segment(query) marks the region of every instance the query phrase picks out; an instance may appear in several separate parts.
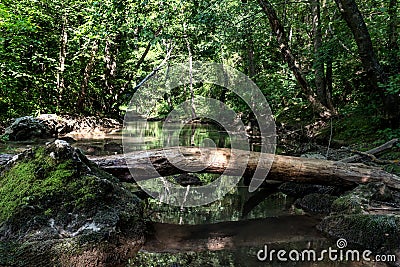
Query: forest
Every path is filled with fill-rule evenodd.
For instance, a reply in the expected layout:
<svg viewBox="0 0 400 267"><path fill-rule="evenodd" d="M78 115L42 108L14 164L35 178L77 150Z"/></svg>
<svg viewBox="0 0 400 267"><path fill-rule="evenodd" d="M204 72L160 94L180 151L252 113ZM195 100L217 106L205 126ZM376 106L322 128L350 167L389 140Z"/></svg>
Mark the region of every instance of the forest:
<svg viewBox="0 0 400 267"><path fill-rule="evenodd" d="M393 267L400 265L400 8L397 0L208 0L183 1L179 0L40 0L0 0L0 266L260 266L259 250L268 245L275 249L314 249L318 251L331 247L371 250L374 256L383 254ZM260 90L259 96L250 87L242 93L250 99L259 98L251 105L226 86L193 81L192 66L196 62L211 62L237 70ZM213 99L234 111L240 130L236 137L217 120L201 116L208 109L194 105L196 97ZM157 89L140 94L153 76L167 77L178 64L189 64L189 83L173 88L156 100ZM187 100L191 105L191 120L178 123L170 118ZM144 119L129 114L142 100L154 104ZM215 196L209 202L207 192L195 189L213 185L225 172L229 173L227 180L221 180ZM272 120L257 117L254 106L263 95L268 103L257 108L271 114ZM234 147L237 136L248 142L247 150ZM347 266L377 266L365 259L360 263L346 261ZM225 111L216 104L207 111L223 116ZM273 125L274 133L265 137L262 125ZM253 188L253 177L261 168L262 177ZM320 266L333 266L330 260L322 262ZM270 149L264 150L266 138ZM173 195L176 187L181 195Z"/></svg>
<svg viewBox="0 0 400 267"><path fill-rule="evenodd" d="M396 1L298 1L161 1L9 1L3 0L0 5L1 17L1 41L0 50L1 81L0 116L3 121L23 115L49 113L95 115L111 117L121 117L128 102L134 94L136 85L164 60L169 64L185 62L189 59L222 63L235 68L249 76L264 93L278 122L307 122L329 118L356 117L352 123L358 124L355 128L365 132L380 130L387 134L399 126L399 93L400 89L399 62L398 6ZM240 105L231 94L220 88L196 87L195 94L221 99L233 108L246 113L247 108ZM168 113L178 102L191 96L187 90L176 90L159 107L158 116Z"/></svg>

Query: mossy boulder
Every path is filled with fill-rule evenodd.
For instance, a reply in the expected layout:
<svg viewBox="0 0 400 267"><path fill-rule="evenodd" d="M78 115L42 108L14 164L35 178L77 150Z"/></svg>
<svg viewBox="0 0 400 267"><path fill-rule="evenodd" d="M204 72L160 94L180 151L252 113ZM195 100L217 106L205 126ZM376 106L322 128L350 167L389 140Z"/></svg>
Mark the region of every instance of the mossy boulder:
<svg viewBox="0 0 400 267"><path fill-rule="evenodd" d="M357 245L363 248L368 249L376 253L383 252L394 251L400 249L400 215L383 215L361 214L354 214L346 215L337 215L325 217L318 226L318 229L336 238L345 238L349 243Z"/></svg>
<svg viewBox="0 0 400 267"><path fill-rule="evenodd" d="M324 194L335 195L339 194L343 192L343 189L335 186L318 185L292 182L284 182L286 183L282 183L279 187L279 190L288 195L298 197L303 197L307 195L315 193Z"/></svg>
<svg viewBox="0 0 400 267"><path fill-rule="evenodd" d="M65 141L57 140L49 145L28 150L14 158L1 168L0 185L0 265L21 266L113 266L124 263L136 253L144 241L144 223L142 218L143 206L141 201L128 190L115 178L101 170L76 149L71 147Z"/></svg>
<svg viewBox="0 0 400 267"><path fill-rule="evenodd" d="M371 184L361 185L349 192L333 201L331 208L331 214L323 219L317 227L323 232L334 238L344 238L350 243L365 249L369 249L375 253L379 253L394 252L400 250L400 215L392 214L380 214L375 212L371 212L370 208L374 201L380 201L385 200L395 203L394 194L382 183L369 183Z"/></svg>
<svg viewBox="0 0 400 267"><path fill-rule="evenodd" d="M26 116L15 119L11 125L5 129L5 132L2 138L13 141L17 141L28 140L34 138L47 138L52 136L53 134L50 128L42 121L38 119L31 116Z"/></svg>
<svg viewBox="0 0 400 267"><path fill-rule="evenodd" d="M331 208L333 213L359 214L365 213L369 206L371 202L375 200L380 201L393 201L394 199L392 194L389 188L383 183L369 183L371 184L361 185L353 190L340 197L334 201Z"/></svg>
<svg viewBox="0 0 400 267"><path fill-rule="evenodd" d="M304 197L297 200L296 199L295 205L301 208L306 211L313 213L324 214L328 214L331 212L331 208L332 204L337 198L337 197L326 194L313 193L315 194L311 194L304 196Z"/></svg>

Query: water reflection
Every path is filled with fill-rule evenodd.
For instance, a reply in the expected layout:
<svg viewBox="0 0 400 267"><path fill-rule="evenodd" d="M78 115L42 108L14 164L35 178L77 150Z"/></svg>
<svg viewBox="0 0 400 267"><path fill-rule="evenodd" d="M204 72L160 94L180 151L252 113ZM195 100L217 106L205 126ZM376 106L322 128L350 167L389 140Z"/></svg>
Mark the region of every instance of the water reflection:
<svg viewBox="0 0 400 267"><path fill-rule="evenodd" d="M198 146L209 147L230 148L232 141L235 137L234 132L230 138L229 134L217 125L208 123L192 123L183 125L179 123L168 123L168 127L163 129L164 122L160 121L151 121L147 122L139 121L133 121L128 123L123 131L116 131L108 134L78 133L72 133L67 135L76 141L72 145L79 148L87 155L110 155L123 153L122 142L122 134L124 133L129 145L128 152L133 151L155 149L170 146ZM37 140L18 142L9 142L6 144L0 144L0 153L18 153L33 145L44 144L52 139L46 140ZM259 151L258 139L250 138L250 142L251 150Z"/></svg>
<svg viewBox="0 0 400 267"><path fill-rule="evenodd" d="M212 124L198 123L192 123L183 125L178 123L169 123L165 124L162 122L152 122L132 121L134 122L129 122L124 130L125 143L129 144L129 150L134 151L152 149L175 146L213 146L223 148L229 148L231 145L231 137L235 139L235 134L230 137L227 132L221 129L216 125Z"/></svg>
<svg viewBox="0 0 400 267"><path fill-rule="evenodd" d="M294 199L287 196L279 192L275 192L264 196L264 198L248 211L244 212L247 206L252 204L252 197L263 191L265 189L260 189L255 192L250 194L246 186L237 186L223 198L205 206L195 207L189 207L181 208L167 205L159 202L153 199L148 200L147 216L151 221L164 223L177 224L194 224L215 223L229 221L236 221L248 219L264 218L280 216L293 214L292 206Z"/></svg>

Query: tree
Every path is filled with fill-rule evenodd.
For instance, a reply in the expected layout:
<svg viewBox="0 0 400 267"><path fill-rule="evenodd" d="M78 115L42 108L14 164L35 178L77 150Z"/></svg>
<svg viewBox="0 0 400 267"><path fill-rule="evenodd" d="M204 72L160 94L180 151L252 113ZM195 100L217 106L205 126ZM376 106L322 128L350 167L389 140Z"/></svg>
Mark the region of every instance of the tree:
<svg viewBox="0 0 400 267"><path fill-rule="evenodd" d="M320 0L314 0L310 1L312 13L312 32L314 43L314 68L315 78L316 94L320 102L325 106L331 110L336 112L332 102L331 96L332 92L330 86L331 82L330 77L331 66L328 62L327 71L327 78L325 78L325 74L324 59L322 48L323 42L322 38L321 23L321 15Z"/></svg>
<svg viewBox="0 0 400 267"><path fill-rule="evenodd" d="M361 13L357 5L354 0L335 0L344 20L345 20L353 35L358 48L358 53L369 82L369 90L378 94L382 100L387 117L386 118L391 126L397 126L400 122L399 118L400 112L400 107L399 109L400 101L399 92L388 92L387 89L388 78L387 73L385 73L376 56L370 35Z"/></svg>
<svg viewBox="0 0 400 267"><path fill-rule="evenodd" d="M283 26L278 17L274 8L268 0L257 0L263 10L267 16L272 30L276 37L279 45L279 48L285 61L288 65L289 69L293 72L301 89L315 109L320 112L322 117L328 117L336 113L335 111L330 109L322 103L318 99L313 91L310 87L307 81L298 65L294 56L289 46L288 40Z"/></svg>

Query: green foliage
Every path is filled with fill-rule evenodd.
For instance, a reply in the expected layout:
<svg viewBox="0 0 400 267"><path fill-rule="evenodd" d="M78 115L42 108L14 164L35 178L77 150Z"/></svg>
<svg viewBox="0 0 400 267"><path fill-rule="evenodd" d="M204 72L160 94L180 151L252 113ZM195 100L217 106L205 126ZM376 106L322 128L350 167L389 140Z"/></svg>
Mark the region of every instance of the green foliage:
<svg viewBox="0 0 400 267"><path fill-rule="evenodd" d="M395 74L389 77L389 82L386 84L381 84L381 87L385 88L388 95L389 94L399 94L400 92L400 74Z"/></svg>
<svg viewBox="0 0 400 267"><path fill-rule="evenodd" d="M400 138L400 129L384 128L386 129L379 130L378 129L377 134L382 137L382 139L386 140L390 140L396 138ZM400 147L399 144L398 142L397 146Z"/></svg>
<svg viewBox="0 0 400 267"><path fill-rule="evenodd" d="M80 1L4 1L0 5L0 122L18 116L41 113L71 113L94 114L105 116L121 116L134 93L133 88L165 58L167 47L174 47L169 63L188 62L188 42L192 51L193 60L221 62L235 68L251 76L267 98L277 120L291 123L306 122L315 119L315 113L288 66L282 59L278 44L264 13L256 2L230 1L205 1L185 2L174 0L167 3L154 0L140 2L132 0ZM382 96L377 92L372 95L366 81L367 76L360 63L356 44L347 25L340 17L334 1L321 4L321 20L322 44L319 53L313 52L312 20L309 3L289 2L281 3L271 0L290 40L290 48L310 87L315 90L315 63L323 64L328 72L328 61L332 62L332 100L339 113L348 114L361 109L372 110L373 116L382 114ZM387 26L390 20L388 3L367 1L358 4L366 22L380 62L389 75L387 83L380 85L389 94L398 94L400 81L395 56L400 52L380 43L389 43L390 31ZM249 108L234 94L216 86L203 85L195 87L195 94L221 99L238 113L249 114ZM177 88L158 104L153 115L162 118L172 109L190 97L189 89ZM364 123L371 118L368 113L361 128L367 127L376 128ZM61 53L64 47L65 55Z"/></svg>

